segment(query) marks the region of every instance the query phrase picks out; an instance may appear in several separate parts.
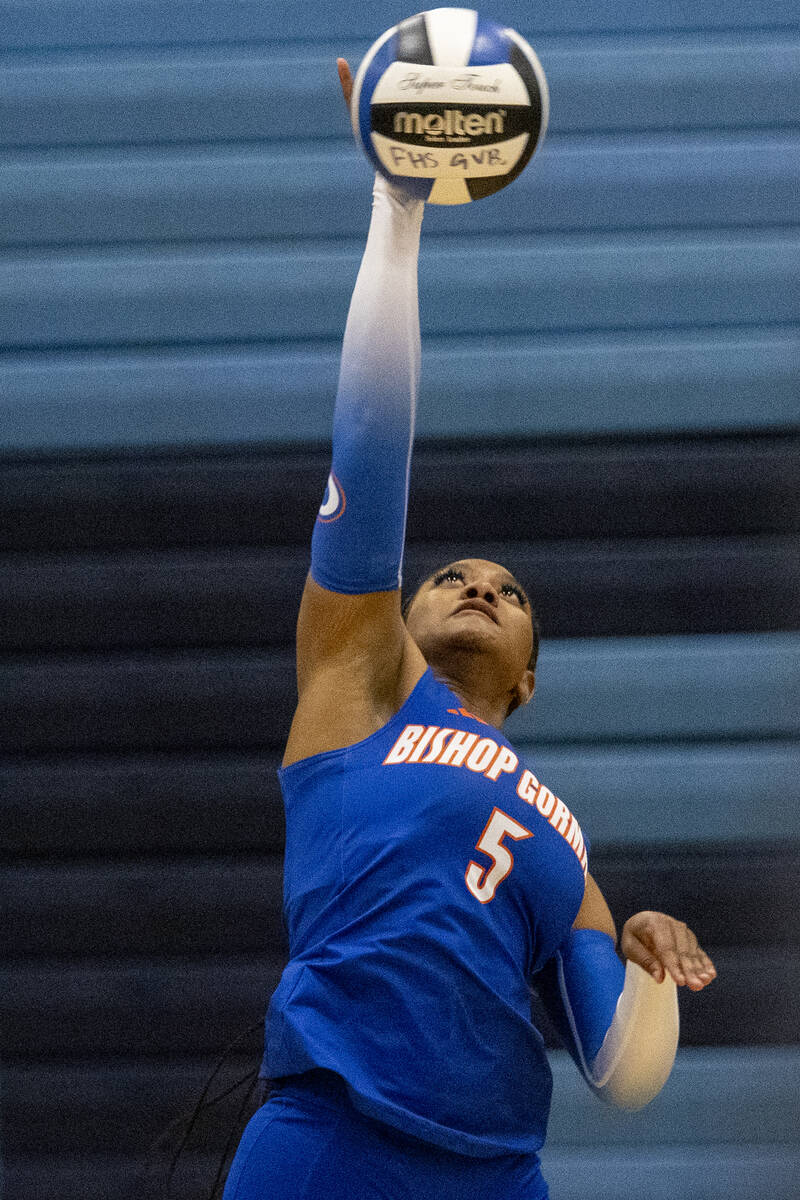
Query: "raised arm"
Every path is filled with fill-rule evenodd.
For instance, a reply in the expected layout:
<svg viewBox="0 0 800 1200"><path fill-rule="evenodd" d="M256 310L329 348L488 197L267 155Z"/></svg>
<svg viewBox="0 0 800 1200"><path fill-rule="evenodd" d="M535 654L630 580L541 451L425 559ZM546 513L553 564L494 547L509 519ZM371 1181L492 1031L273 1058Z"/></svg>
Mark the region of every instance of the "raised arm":
<svg viewBox="0 0 800 1200"><path fill-rule="evenodd" d="M417 266L424 203L404 195L379 176L375 181L370 229L347 318L333 422L333 462L312 538L311 568L302 599L297 632L298 705L283 763L356 742L379 728L397 710L425 668L424 660L407 634L401 617L400 592L410 461L420 363ZM339 71L346 100L350 89L349 68L340 60Z"/></svg>

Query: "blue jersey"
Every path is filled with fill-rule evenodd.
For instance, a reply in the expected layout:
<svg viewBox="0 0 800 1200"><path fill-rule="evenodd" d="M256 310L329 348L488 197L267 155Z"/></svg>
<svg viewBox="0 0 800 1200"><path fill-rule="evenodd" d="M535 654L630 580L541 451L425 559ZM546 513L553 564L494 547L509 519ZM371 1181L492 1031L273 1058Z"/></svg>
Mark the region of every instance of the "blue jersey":
<svg viewBox="0 0 800 1200"><path fill-rule="evenodd" d="M287 822L284 897L291 958L268 1007L263 1075L271 1079L323 1066L342 1075L355 1106L366 1114L447 1149L479 1157L536 1151L544 1142L552 1082L541 1036L531 1021L529 980L567 939L583 897L587 858L580 827L565 805L526 768L501 733L464 710L458 697L427 670L400 711L379 731L355 745L302 760L280 772Z"/></svg>

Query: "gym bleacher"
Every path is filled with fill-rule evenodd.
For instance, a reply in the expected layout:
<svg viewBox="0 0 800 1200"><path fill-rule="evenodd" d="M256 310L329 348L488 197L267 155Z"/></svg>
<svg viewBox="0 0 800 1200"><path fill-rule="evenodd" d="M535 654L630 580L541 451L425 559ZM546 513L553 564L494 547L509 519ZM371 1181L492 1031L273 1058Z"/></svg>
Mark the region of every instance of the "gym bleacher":
<svg viewBox="0 0 800 1200"><path fill-rule="evenodd" d="M293 630L315 513L325 484L340 341L369 217L370 170L353 145L334 67L337 53L356 63L374 38L411 9L318 0L299 6L213 0L0 0L0 814L5 895L0 1143L4 1200L144 1200L165 1176L169 1155L147 1153L158 1133L194 1104L223 1050L241 1033L213 1088L233 1088L194 1131L173 1178L174 1200L206 1198L246 1088L232 1086L258 1059L260 1022L285 958L281 908L282 813L275 774L294 701ZM550 83L551 125L542 150L512 187L478 204L426 212L420 273L423 362L405 573L409 584L454 555L477 554L509 563L533 593L545 634L534 701L507 728L540 777L574 809L592 842L591 866L620 924L638 908L664 908L695 928L720 970L708 992L681 996L682 1046L662 1095L639 1114L618 1113L597 1103L562 1050L553 1048L554 1103L544 1164L554 1200L795 1200L800 1192L800 918L796 901L800 839L800 12L787 0L701 0L700 4L508 0L485 14L516 27L536 48Z"/></svg>

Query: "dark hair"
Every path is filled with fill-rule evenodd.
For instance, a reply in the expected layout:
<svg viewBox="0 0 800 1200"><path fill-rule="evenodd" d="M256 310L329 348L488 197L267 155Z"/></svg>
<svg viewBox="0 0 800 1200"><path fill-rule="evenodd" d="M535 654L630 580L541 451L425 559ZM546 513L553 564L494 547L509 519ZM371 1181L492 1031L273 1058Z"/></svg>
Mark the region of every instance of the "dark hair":
<svg viewBox="0 0 800 1200"><path fill-rule="evenodd" d="M523 588L528 598L528 603L532 626L532 649L527 668L535 672L541 638L541 625L537 614L529 598L529 589ZM437 571L433 571L422 579L417 578L411 588L403 587L401 598L401 612L404 622L415 597L424 585Z"/></svg>
<svg viewBox="0 0 800 1200"><path fill-rule="evenodd" d="M530 612L532 625L533 637L531 654L528 665L529 669L535 672L537 662L541 637L541 625L538 615L529 601Z"/></svg>

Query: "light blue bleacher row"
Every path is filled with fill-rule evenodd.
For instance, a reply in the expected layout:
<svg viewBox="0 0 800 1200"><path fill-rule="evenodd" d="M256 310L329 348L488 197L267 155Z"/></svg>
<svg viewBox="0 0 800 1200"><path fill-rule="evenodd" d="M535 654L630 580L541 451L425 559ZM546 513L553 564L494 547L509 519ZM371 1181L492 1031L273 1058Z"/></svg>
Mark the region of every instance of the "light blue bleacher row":
<svg viewBox="0 0 800 1200"><path fill-rule="evenodd" d="M206 46L106 48L102 53L22 54L5 58L0 106L0 145L6 148L148 145L180 143L312 142L344 139L342 108L330 103L334 54L342 54L355 65L369 45L369 37L336 45L325 30L321 47L275 43L255 46L210 43ZM552 104L549 135L670 130L697 131L765 128L792 131L800 115L797 34L789 31L734 33L685 33L563 42L553 36L540 40L527 20L528 32L547 61L547 75ZM482 221L498 209L482 205Z"/></svg>
<svg viewBox="0 0 800 1200"><path fill-rule="evenodd" d="M169 5L160 0L54 0L48 3L3 1L0 8L4 44L12 49L56 48L191 44L210 42L323 40L364 36L364 6L332 0L313 0L303 5L275 6L259 0L239 0L234 6L223 0L183 0ZM707 0L689 7L681 0L641 3L636 0L612 0L600 7L583 0L544 0L536 6L536 28L546 34L597 34L673 30L779 29L796 26L797 14L795 0ZM393 0L375 0L369 5L368 21L380 32L411 12ZM492 15L525 32L530 24L531 6L523 0L504 0Z"/></svg>
<svg viewBox="0 0 800 1200"><path fill-rule="evenodd" d="M534 701L509 719L506 732L526 763L575 812L594 848L758 844L800 843L800 636L797 632L669 637L558 639L543 642ZM133 788L143 803L153 796L183 794L176 777L185 773L193 790L210 768L206 755L199 768L195 757L213 742L215 764L234 789L270 794L277 749L265 751L264 742L277 680L292 678L293 654L289 651L216 651L149 658L138 653L12 658L2 665L0 695L0 752L32 755L31 788L43 769L43 759L65 753L80 757L87 791L104 811L116 812ZM17 762L0 760L0 794L11 800L23 788ZM56 768L45 791L62 796L65 807L73 804L75 786Z"/></svg>
<svg viewBox="0 0 800 1200"><path fill-rule="evenodd" d="M0 452L309 441L328 437L341 334L368 218L369 169L352 144L333 66L336 52L357 60L375 36L407 12L394 4L293 6L95 2L0 6ZM543 149L518 182L486 202L427 213L421 279L424 362L419 430L422 437L791 429L800 419L800 301L797 228L800 211L800 18L792 3L639 4L620 0L600 11L584 3L527 5L507 2L490 14L519 28L538 49L551 86L551 127Z"/></svg>
<svg viewBox="0 0 800 1200"><path fill-rule="evenodd" d="M589 1092L573 1063L563 1051L552 1055L554 1090L548 1141L542 1158L553 1196L561 1200L620 1200L645 1196L652 1200L674 1200L675 1196L695 1200L730 1200L734 1197L790 1200L797 1195L800 1157L795 1134L800 1123L800 1095L797 1086L800 1052L797 1047L737 1048L730 1050L682 1049L663 1092L642 1111L625 1115L598 1102ZM691 997L682 997L681 1004L691 1003Z"/></svg>
<svg viewBox="0 0 800 1200"><path fill-rule="evenodd" d="M539 779L571 806L594 843L642 845L800 841L800 638L796 633L723 636L564 640L543 644L533 702L510 717L505 731L519 751L534 764Z"/></svg>
<svg viewBox="0 0 800 1200"><path fill-rule="evenodd" d="M587 434L700 432L793 427L798 414L798 340L794 330L751 330L728 333L654 333L581 337L579 347L560 338L483 339L482 351L497 350L491 379L477 370L474 348L446 345L426 347L417 431L421 437L580 436ZM4 450L55 453L62 449L94 450L249 443L277 445L307 440L322 442L330 437L333 393L338 373L338 348L292 347L171 348L13 354L0 359L0 428Z"/></svg>

